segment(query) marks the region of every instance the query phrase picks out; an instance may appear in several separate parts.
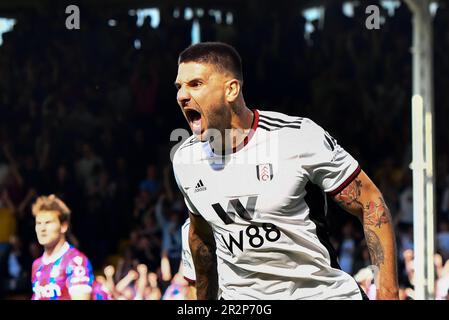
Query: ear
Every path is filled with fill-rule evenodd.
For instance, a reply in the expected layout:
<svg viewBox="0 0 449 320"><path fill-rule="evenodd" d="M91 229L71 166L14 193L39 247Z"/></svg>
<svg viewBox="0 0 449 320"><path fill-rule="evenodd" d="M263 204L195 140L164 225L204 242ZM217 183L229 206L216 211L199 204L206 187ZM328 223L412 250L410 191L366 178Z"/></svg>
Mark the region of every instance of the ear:
<svg viewBox="0 0 449 320"><path fill-rule="evenodd" d="M61 225L61 233L66 234L66 233L68 230L69 225L67 221L65 223L64 221Z"/></svg>
<svg viewBox="0 0 449 320"><path fill-rule="evenodd" d="M227 81L225 85L226 85L225 96L227 101L230 102L230 103L235 101L239 95L240 93L241 88L240 83L237 79L234 79Z"/></svg>

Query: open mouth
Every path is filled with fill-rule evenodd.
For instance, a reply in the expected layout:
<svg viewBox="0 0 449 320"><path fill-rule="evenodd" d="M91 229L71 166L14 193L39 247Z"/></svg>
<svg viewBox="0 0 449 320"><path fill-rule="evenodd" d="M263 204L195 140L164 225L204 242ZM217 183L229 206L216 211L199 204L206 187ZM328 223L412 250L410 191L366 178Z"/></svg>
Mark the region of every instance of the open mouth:
<svg viewBox="0 0 449 320"><path fill-rule="evenodd" d="M194 134L200 134L201 132L201 122L202 118L201 113L193 109L185 109L185 114L188 121L191 127Z"/></svg>
<svg viewBox="0 0 449 320"><path fill-rule="evenodd" d="M189 122L192 122L197 120L201 118L201 114L197 111L193 109L185 109L185 114Z"/></svg>

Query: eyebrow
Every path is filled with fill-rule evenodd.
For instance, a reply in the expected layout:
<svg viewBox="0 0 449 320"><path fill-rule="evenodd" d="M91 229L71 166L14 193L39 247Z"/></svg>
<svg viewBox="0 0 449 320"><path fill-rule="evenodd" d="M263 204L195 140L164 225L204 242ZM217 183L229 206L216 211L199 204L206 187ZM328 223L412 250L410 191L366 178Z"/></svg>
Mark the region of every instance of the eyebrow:
<svg viewBox="0 0 449 320"><path fill-rule="evenodd" d="M205 81L204 79L200 77L195 77L197 78L194 78L186 82L188 84L190 84L196 81L200 81L204 82ZM182 85L178 82L176 81L175 80L174 85L177 88L175 89L180 89L178 88Z"/></svg>

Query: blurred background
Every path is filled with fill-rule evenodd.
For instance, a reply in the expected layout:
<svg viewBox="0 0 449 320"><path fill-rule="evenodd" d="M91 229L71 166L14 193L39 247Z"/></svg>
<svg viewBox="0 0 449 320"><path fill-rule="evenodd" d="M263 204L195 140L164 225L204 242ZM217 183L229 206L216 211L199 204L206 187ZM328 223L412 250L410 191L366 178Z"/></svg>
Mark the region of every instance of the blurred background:
<svg viewBox="0 0 449 320"><path fill-rule="evenodd" d="M98 277L110 278L123 289L116 299L137 299L135 288L137 266L145 265L150 279L147 299L189 298L183 290L187 285L177 273L181 254L180 229L188 214L171 169L170 150L177 143L170 141L170 133L177 128L189 129L176 102L176 91L173 85L177 70L177 56L188 45L201 41L223 41L233 45L242 56L245 83L243 89L247 104L252 108L272 110L311 118L330 132L359 162L383 193L394 220L397 238L401 299L413 299L413 210L411 161L412 17L410 10L402 1L370 1L381 9L380 30L368 30L365 25L368 16L365 1L272 1L238 0L155 1L45 1L17 0L0 2L0 299L29 299L31 295L30 264L43 253L35 236L31 205L38 195L55 193L72 209L72 242L89 257ZM449 112L447 92L449 79L449 2L436 0L430 4L434 28L435 157L436 194L435 265L437 299L446 299L449 286ZM368 251L361 226L354 218L331 203L329 215L332 241L338 252L342 269L351 273L368 293L373 285ZM66 7L71 3L80 8L80 30L66 30ZM166 273L163 260L172 267Z"/></svg>

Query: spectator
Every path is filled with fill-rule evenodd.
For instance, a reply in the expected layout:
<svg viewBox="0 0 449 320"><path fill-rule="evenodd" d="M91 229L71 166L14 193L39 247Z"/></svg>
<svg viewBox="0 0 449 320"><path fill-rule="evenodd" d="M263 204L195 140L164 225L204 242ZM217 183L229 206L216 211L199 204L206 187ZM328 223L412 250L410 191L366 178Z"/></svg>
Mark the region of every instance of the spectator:
<svg viewBox="0 0 449 320"><path fill-rule="evenodd" d="M352 275L352 271L355 248L356 246L354 237L353 228L352 222L348 221L343 227L343 239L341 243L340 248L339 263L342 270Z"/></svg>
<svg viewBox="0 0 449 320"><path fill-rule="evenodd" d="M9 197L8 190L4 189L0 191L0 219L1 223L0 224L0 255L8 250L10 246L9 242L11 238L16 232L16 228L15 207L10 198Z"/></svg>
<svg viewBox="0 0 449 320"><path fill-rule="evenodd" d="M362 288L369 298L371 300L376 300L376 286L374 282L374 276L373 271L370 267L366 267L361 269L355 274L354 278L361 288Z"/></svg>
<svg viewBox="0 0 449 320"><path fill-rule="evenodd" d="M439 230L437 234L437 248L438 252L442 255L443 260L445 261L449 259L449 221L445 219L439 222Z"/></svg>

